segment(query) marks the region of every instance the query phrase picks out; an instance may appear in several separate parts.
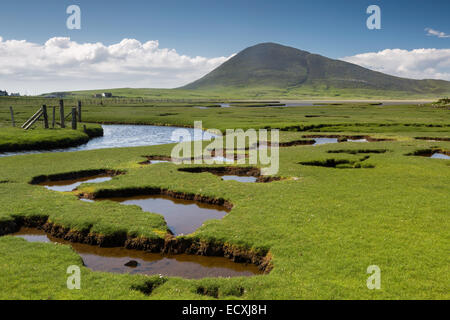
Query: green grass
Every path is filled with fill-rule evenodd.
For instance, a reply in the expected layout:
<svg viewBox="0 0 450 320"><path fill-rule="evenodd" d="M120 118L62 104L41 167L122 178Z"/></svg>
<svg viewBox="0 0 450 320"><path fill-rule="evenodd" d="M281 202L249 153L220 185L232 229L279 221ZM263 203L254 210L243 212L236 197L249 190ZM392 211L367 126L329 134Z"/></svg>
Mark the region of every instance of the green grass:
<svg viewBox="0 0 450 320"><path fill-rule="evenodd" d="M117 104L112 100L103 105L89 104L90 100L85 100L83 104L83 122L169 125L193 127L193 120L202 120L204 128L216 128L223 130L230 128L276 128L293 131L354 132L392 132L433 132L446 134L450 125L448 118L448 107L435 107L428 105L375 106L367 103L347 103L335 106L287 107L251 107L254 103L239 103L239 107L223 108L214 107L206 109L192 108L197 105L216 106L213 102L182 103L170 102L136 103L132 104ZM9 108L9 104L14 104L16 123L20 124L26 121L36 110L36 106L42 102L42 98L7 98L7 100L0 99L0 150L5 151L57 148L64 146L71 146L86 142L89 137L82 132L82 124L77 132L69 129L42 130L42 123L38 123L29 131L11 128ZM100 135L99 125L87 124L88 134L91 137ZM267 105L266 101L258 105ZM71 102L67 99L66 106Z"/></svg>
<svg viewBox="0 0 450 320"><path fill-rule="evenodd" d="M91 137L99 136L103 134L101 127L96 125L88 125L88 128L85 133L80 127L78 130L56 128L52 129L34 128L31 130L24 130L20 128L0 128L0 152L6 152L27 150L50 149L72 147L87 143Z"/></svg>
<svg viewBox="0 0 450 320"><path fill-rule="evenodd" d="M152 124L186 126L193 126L193 119L202 121L205 128L216 128L222 130L229 128L278 128L288 130L341 131L368 132L380 132L429 131L435 131L448 132L449 123L448 116L448 109L417 106L390 106L380 107L361 104L339 106L291 107L282 108L278 107L242 107L202 109L177 107L121 107L107 106L100 108L87 106L83 121L96 122L121 123ZM171 115L161 116L162 109ZM310 115L316 115L319 117L307 117Z"/></svg>
<svg viewBox="0 0 450 320"><path fill-rule="evenodd" d="M450 142L417 140L413 137L449 137L448 109L425 106L389 106L345 105L336 106L285 108L223 108L199 109L187 107L150 107L86 106L83 115L86 121L99 122L155 123L187 126L200 119L207 128L244 128L279 127L294 130L281 132L281 140L285 142L299 140L310 134L354 134L396 139L392 141L364 143L343 143L318 146L300 146L280 148L280 176L290 178L274 182L243 185L234 181L223 181L213 174L180 172L175 164L138 165L146 155L170 155L171 145L86 151L74 153L39 154L0 158L0 225L25 217L47 217L51 222L73 230L94 232L108 236L123 233L155 239L163 237L167 229L162 216L143 212L137 207L106 201L87 203L77 200L76 195L57 193L29 183L36 176L95 169L121 170L126 172L105 183L81 185L81 190L87 192L144 188L161 188L228 200L234 205L232 211L221 220L211 220L188 237L255 250L269 249L274 268L270 274L243 278L192 280L124 275L93 272L82 266L82 290L72 291L66 288L66 270L69 265L81 265L80 257L67 246L32 243L12 237L0 237L0 299L204 299L213 297L197 293L199 288L217 292L220 299L242 298L247 299L449 299L448 249L450 172L448 161L408 155L420 150L431 149L450 150ZM376 264L381 268L382 289L371 291L366 288L367 266ZM330 159L335 163L346 164L343 169L299 164L303 162L323 163ZM24 115L32 111L32 107L16 106ZM138 288L154 287L151 294L144 295ZM7 124L7 116L0 112L0 120ZM314 118L304 117L312 114L321 116ZM315 131L297 131L310 128Z"/></svg>
<svg viewBox="0 0 450 320"><path fill-rule="evenodd" d="M299 129L295 127L318 131L378 131L382 132L391 131L395 132L414 131L442 131L446 132L450 123L448 119L449 107L433 107L425 105L375 106L364 103L349 103L337 106L285 107L243 107L199 109L168 102L157 102L126 105L105 104L101 106L85 103L83 107L83 121L90 122L153 124L188 126L193 126L193 120L202 120L205 127L222 129L231 128L259 128L263 127ZM37 102L28 105L23 102L14 107L18 124L23 122L35 112ZM2 106L0 98L0 127L10 127L10 117L7 103Z"/></svg>
<svg viewBox="0 0 450 320"><path fill-rule="evenodd" d="M83 266L80 258L70 247L56 244L28 243L22 239L8 236L1 239L0 246L2 257L0 264L2 279L8 279L7 283L2 281L2 291L1 298L10 300L23 299L41 299L45 300L66 299L145 299L146 295L139 289L147 287L152 284L156 287L164 283L165 279L161 279L157 276L152 277L121 275L93 272ZM81 269L81 290L68 290L66 284L68 275L66 271L69 265L78 265ZM11 261L23 262L25 263L11 263Z"/></svg>
<svg viewBox="0 0 450 320"><path fill-rule="evenodd" d="M256 86L245 88L216 87L205 90L165 89L128 88L96 90L74 91L70 93L74 99L81 98L95 100L99 103L103 99L96 99L92 98L94 94L105 92L110 92L117 97L133 98L138 100L162 102L173 100L180 101L187 103L197 101L214 101L244 99L261 100L306 100L310 99L317 100L346 100L364 99L379 100L400 99L409 100L413 99L422 100L435 100L443 96L442 94L432 93L424 94L390 90L384 90L357 88L348 89L335 87L328 85L305 85L300 87L280 88L261 86ZM102 101L118 100L121 98L107 98Z"/></svg>

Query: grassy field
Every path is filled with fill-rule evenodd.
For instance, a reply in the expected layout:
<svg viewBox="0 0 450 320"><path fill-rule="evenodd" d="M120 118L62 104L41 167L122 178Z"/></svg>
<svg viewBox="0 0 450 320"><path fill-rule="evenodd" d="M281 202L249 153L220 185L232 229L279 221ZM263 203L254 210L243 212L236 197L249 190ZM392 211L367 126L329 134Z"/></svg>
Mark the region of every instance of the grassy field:
<svg viewBox="0 0 450 320"><path fill-rule="evenodd" d="M0 152L7 152L27 150L53 149L70 147L74 147L88 142L91 138L103 135L103 131L99 125L86 124L87 128L86 132L84 132L83 128L78 128L77 130L56 128L52 129L34 128L26 131L20 128L0 128Z"/></svg>
<svg viewBox="0 0 450 320"><path fill-rule="evenodd" d="M159 124L185 126L192 126L194 120L202 120L205 128L282 128L281 138L283 142L307 139L306 135L364 135L393 140L367 143L348 142L318 146L296 146L280 148L280 176L286 178L280 181L243 185L234 181L223 181L213 174L181 172L178 166L168 163L149 165L138 164L151 155L170 155L172 145L86 151L74 153L40 154L0 158L0 232L16 220L45 220L73 231L86 232L113 238L118 235L158 240L165 236L167 226L160 215L145 213L137 207L106 201L88 203L80 202L74 194L62 194L29 183L34 177L93 169L119 170L126 173L101 184L82 185L80 192L95 194L136 189L160 188L182 193L224 199L234 204L231 212L221 220L211 220L193 234L183 237L209 243L222 244L256 252L268 251L274 268L268 275L240 278L212 278L197 280L124 275L93 272L83 266L79 257L67 246L33 243L9 236L0 237L0 298L8 299L212 299L201 292L217 292L222 299L448 299L450 286L448 262L449 240L449 161L409 155L419 150L430 149L450 151L450 142L419 140L415 137L449 138L449 109L426 106L374 106L354 105L285 108L257 108L245 107L201 109L177 106L85 106L83 116L86 122ZM67 265L80 265L82 270L82 290L66 289ZM381 268L382 290L368 290L366 285L368 265L377 265ZM343 169L320 166L331 161L348 164ZM25 115L33 110L33 106L15 105ZM0 121L7 125L7 113L2 111Z"/></svg>
<svg viewBox="0 0 450 320"><path fill-rule="evenodd" d="M123 107L119 108L113 107L93 108L88 110L84 117L84 121L115 123L148 123L166 125L193 126L193 119L202 120L205 128L216 128L222 130L229 128L277 128L289 130L340 131L380 132L417 131L419 127L421 131L448 131L449 123L447 108L436 108L413 106L394 106L382 107L362 105L348 105L329 107L325 106L313 107L300 107L296 108L288 107L268 107L262 108L254 107L212 108L207 109L172 107L165 107L163 113L159 107Z"/></svg>
<svg viewBox="0 0 450 320"><path fill-rule="evenodd" d="M300 87L284 88L279 88L259 86L255 86L247 88L212 88L208 90L165 89L149 89L145 88L139 89L129 88L77 91L70 92L68 97L81 98L92 98L94 94L100 94L103 92L111 92L114 96L119 97L150 99L156 101L179 100L184 101L207 100L205 101L226 100L247 99L262 100L260 99L281 100L296 100L315 99L320 100L329 99L333 100L348 99L377 99L381 100L398 99L418 99L418 100L439 98L442 94L428 93L430 94L423 94L400 91L381 90L358 88L347 89L337 88L327 85L323 85L307 86L305 85Z"/></svg>
<svg viewBox="0 0 450 320"><path fill-rule="evenodd" d="M295 127L326 131L342 130L346 128L348 130L371 131L373 127L384 127L375 129L381 132L390 131L401 131L428 130L439 131L446 130L449 124L448 115L448 106L433 107L429 105L399 105L395 106L370 105L370 103L346 103L334 106L288 107L269 107L259 108L253 103L234 103L232 108L217 108L217 101L209 103L201 100L194 102L140 102L126 98L127 104L120 100L105 100L102 105L97 104L100 100L83 100L83 122L110 123L154 124L188 126L193 126L193 120L202 120L205 127L222 129L231 128L260 128L264 127L281 128L292 127L292 130L299 130ZM26 98L0 98L0 127L11 127L9 105L13 105L17 123L22 123L32 115L41 104L51 105L58 105L58 99ZM75 104L76 100L66 99L65 105ZM210 106L206 109L192 108L196 106ZM266 106L268 101L260 101L260 106ZM440 126L441 129L426 129Z"/></svg>
<svg viewBox="0 0 450 320"><path fill-rule="evenodd" d="M138 99L91 99L83 100L83 123L79 125L78 131L56 129L48 130L42 129L42 123L38 123L29 131L11 127L9 105L13 106L17 127L24 122L43 104L58 105L59 100L34 97L8 98L0 98L0 152L35 149L45 149L75 146L85 142L90 138L101 134L100 127L93 123L117 123L171 125L187 127L193 127L193 120L202 120L204 128L216 128L223 130L230 128L279 128L285 130L297 131L372 132L408 132L422 131L447 132L449 127L448 114L448 107L427 105L411 106L402 105L394 106L371 105L370 103L345 103L341 105L329 106L324 105L308 107L265 107L261 110L255 110L275 101L263 101L248 103L232 103L233 108L218 108L218 101L176 102L143 102ZM65 99L65 106L76 105L76 99ZM82 130L82 125L87 125L87 133ZM201 109L197 106L208 107Z"/></svg>

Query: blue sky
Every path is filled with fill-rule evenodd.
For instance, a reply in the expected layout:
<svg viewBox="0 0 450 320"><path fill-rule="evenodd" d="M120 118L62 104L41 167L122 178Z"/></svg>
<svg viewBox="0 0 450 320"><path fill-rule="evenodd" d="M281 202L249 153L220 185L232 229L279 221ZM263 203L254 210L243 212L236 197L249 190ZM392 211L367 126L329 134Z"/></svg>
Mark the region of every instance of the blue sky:
<svg viewBox="0 0 450 320"><path fill-rule="evenodd" d="M67 36L76 41L101 42L111 44L126 38L133 38L144 42L148 40L159 40L162 47L173 48L184 54L211 57L229 55L253 44L261 42L277 42L335 58L388 48L412 49L417 48L449 48L449 40L426 36L424 29L428 27L450 33L450 1L397 0L393 1L365 0L304 1L298 0L229 0L225 1L209 0L154 1L142 0L117 1L93 0L53 0L33 1L15 0L2 2L0 13L0 35L5 39L24 39L35 42L44 42L50 37ZM82 11L82 30L68 30L65 25L67 5L78 4ZM367 30L365 23L368 16L365 11L370 4L378 4L382 11L382 30Z"/></svg>
<svg viewBox="0 0 450 320"><path fill-rule="evenodd" d="M93 43L100 42L107 46L119 43L126 38L135 39L142 43L157 39L160 48L174 49L181 55L192 57L199 56L207 58L227 57L251 45L263 42L276 42L334 58L341 58L369 52L377 52L387 49L413 50L423 48L446 49L450 47L450 37L444 37L450 33L450 0L419 1L391 0L387 1L373 0L316 0L312 1L288 0L271 1L267 0L181 0L150 1L138 0L119 1L111 0L41 0L2 1L0 12L0 36L4 40L25 40L32 43L43 44L52 37L68 37L76 43ZM380 5L382 16L382 30L368 30L366 26L366 8L372 4ZM66 7L73 4L80 5L82 30L67 30L66 25ZM426 28L444 32L441 37L427 35Z"/></svg>

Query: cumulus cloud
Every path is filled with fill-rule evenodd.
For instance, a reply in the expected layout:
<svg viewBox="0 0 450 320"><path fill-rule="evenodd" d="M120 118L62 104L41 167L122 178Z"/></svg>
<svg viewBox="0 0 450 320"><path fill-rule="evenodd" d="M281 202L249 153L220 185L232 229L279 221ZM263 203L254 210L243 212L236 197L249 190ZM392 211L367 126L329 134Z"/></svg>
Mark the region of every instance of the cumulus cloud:
<svg viewBox="0 0 450 320"><path fill-rule="evenodd" d="M427 31L427 35L430 36L435 36L439 38L450 38L450 35L440 31L432 29L433 28L426 28L425 31Z"/></svg>
<svg viewBox="0 0 450 320"><path fill-rule="evenodd" d="M417 79L435 79L450 80L450 49L431 49L416 49L412 50L392 49L388 49L377 52L372 52L341 58L341 60L349 62L377 71L401 77Z"/></svg>
<svg viewBox="0 0 450 320"><path fill-rule="evenodd" d="M119 43L107 46L99 42L95 43L78 43L66 37L57 37L49 39L45 44L32 43L25 40L5 40L0 36L0 90L5 89L12 92L16 91L31 94L54 91L127 87L158 88L169 88L184 85L199 78L226 61L229 57L208 58L199 56L193 57L180 54L175 49L159 48L159 41L150 41L143 43L134 39L124 39Z"/></svg>

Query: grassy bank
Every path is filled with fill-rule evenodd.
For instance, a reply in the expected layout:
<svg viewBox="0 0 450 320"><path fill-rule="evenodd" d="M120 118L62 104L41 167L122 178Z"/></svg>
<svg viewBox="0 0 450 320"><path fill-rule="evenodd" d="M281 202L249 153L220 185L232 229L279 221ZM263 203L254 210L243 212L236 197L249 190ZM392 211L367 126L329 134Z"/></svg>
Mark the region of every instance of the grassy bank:
<svg viewBox="0 0 450 320"><path fill-rule="evenodd" d="M2 278L8 278L7 282L3 283L4 294L1 299L43 299L47 300L60 299L146 299L146 288L157 287L165 281L158 276L152 277L120 275L92 272L81 264L80 257L67 246L55 245L49 245L38 243L28 243L23 239L11 237L3 237L0 242L0 248L3 257L0 265L2 269ZM65 266L76 265L81 266L82 285L82 290L67 290L66 284L67 276ZM6 263L6 259L25 262L21 264ZM23 278L24 273L28 276ZM39 268L32 267L39 265ZM42 264L42 260L47 262Z"/></svg>
<svg viewBox="0 0 450 320"><path fill-rule="evenodd" d="M355 159L352 155L331 155L326 152L333 148L298 147L287 148L283 154L284 174L300 176L302 181L282 181L264 185L253 185L244 192L240 184L223 182L213 175L180 173L171 164L127 169L128 173L104 185L86 187L91 193L100 188L109 189L150 186L223 197L232 201L235 206L231 214L223 220L209 223L197 235L204 239L225 240L243 246L268 246L273 256L275 267L271 274L253 279L215 279L195 281L171 279L153 293L152 297L203 297L195 293L197 286L221 287L243 287L248 291L244 297L264 298L303 297L326 297L331 298L370 297L371 292L364 288L365 272L363 265L375 261L386 269L385 290L372 297L435 297L445 293L445 272L438 273L435 268L445 266L442 237L445 227L445 187L440 198L435 190L443 187L445 178L439 173L445 168L444 163L425 158L405 157L395 143L375 145L390 150L386 155L374 155L370 162L375 165L375 169L343 170L296 166L295 162L330 158ZM146 237L159 224L146 220L139 220L143 215L140 210L102 203L84 204L72 197L53 193L38 186L27 186L24 181L22 190L14 186L13 191L29 195L25 199L26 205L17 203L10 209L19 214L50 214L50 219L76 230L85 229L106 234L117 232L137 232ZM126 156L132 149L107 154L110 164L127 168L119 164L140 160L139 154L152 149L139 148L133 157ZM45 269L54 263L40 267L42 273L22 273L31 288L36 288L33 277L39 275L53 285L58 281L44 275ZM100 161L101 152L92 152L78 159L98 167L105 167L107 160ZM424 164L427 168L418 176L410 179L405 171ZM65 165L52 170L44 167L37 168L39 172L64 172ZM429 175L433 170L433 185L424 185L420 180ZM68 294L63 287L53 292L54 299ZM61 154L55 161L65 164L71 159ZM428 238L423 244L415 244L415 237ZM414 285L405 281L412 275L418 278ZM126 297L132 290L123 287L121 297ZM55 270L64 269L66 261L62 259ZM384 203L387 197L393 200L388 208ZM27 265L31 263L25 256L20 263ZM11 255L4 255L4 262L11 261ZM433 250L427 250L428 242L433 242ZM311 148L309 157L302 148ZM279 204L280 195L284 199L285 204ZM338 147L355 149L347 144ZM371 221L370 227L364 227L367 220ZM344 282L345 286L332 284L336 282ZM19 165L29 162L21 158ZM153 152L160 154L165 151L160 149ZM24 289L21 294L33 294ZM299 291L305 284L310 288ZM400 167L404 169L403 174L397 172ZM387 183L392 187L383 191ZM94 290L101 291L101 283ZM4 185L10 188L14 185L9 183ZM405 152L415 148L403 148ZM420 260L418 268L412 268ZM121 210L129 211L122 216ZM413 185L405 188L404 183ZM334 266L327 266L332 260ZM285 282L293 277L295 281ZM335 188L338 184L346 187ZM432 195L428 201L421 202Z"/></svg>
<svg viewBox="0 0 450 320"><path fill-rule="evenodd" d="M224 181L209 172L195 173L179 171L179 167L170 163L147 165L139 164L151 155L170 155L171 145L51 154L27 155L0 159L0 220L3 227L25 220L42 219L72 231L100 235L113 238L119 235L158 240L164 238L167 228L162 216L143 212L137 207L106 201L87 203L79 201L74 194L62 194L28 183L36 176L100 169L126 172L105 183L81 185L79 192L90 194L108 194L131 190L161 189L208 198L222 198L234 206L222 220L210 220L186 239L222 244L256 252L268 250L274 268L269 274L244 278L187 280L178 278L165 278L153 284L159 278L100 273L82 267L79 257L66 246L28 243L20 239L0 236L1 298L64 299L68 298L211 299L205 292L218 292L218 298L276 299L448 299L449 285L448 276L449 180L450 174L448 161L412 155L418 150L433 149L450 150L450 141L426 141L415 137L449 138L448 109L411 106L382 107L355 105L338 106L286 108L226 108L197 109L178 107L168 108L163 111L177 115L157 116L162 111L151 107L135 108L133 112L125 107L86 107L85 120L99 122L155 123L183 125L192 124L194 120L203 120L206 127L226 128L273 127L289 128L294 131L282 131L282 142L310 139L309 135L359 135L392 140L366 143L345 142L320 146L302 145L280 148L280 174L286 180L244 185L234 181ZM81 265L82 271L82 290L74 292L65 289L66 269L69 264ZM366 285L368 265L378 265L382 273L382 290L368 290ZM315 131L297 131L312 125ZM153 288L144 294L135 288ZM335 167L321 165L329 163L342 164Z"/></svg>
<svg viewBox="0 0 450 320"><path fill-rule="evenodd" d="M88 142L92 138L104 135L101 126L89 124L85 133L83 129L74 130L68 129L49 129L35 128L27 131L20 128L0 128L0 152L9 152L31 150L48 150L52 149L74 147Z"/></svg>

